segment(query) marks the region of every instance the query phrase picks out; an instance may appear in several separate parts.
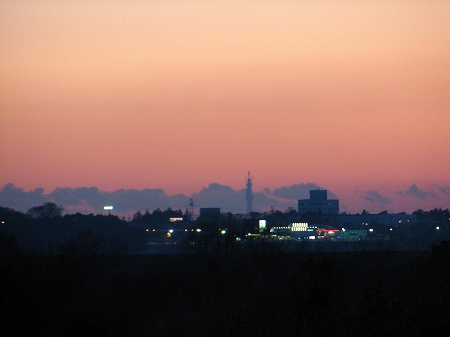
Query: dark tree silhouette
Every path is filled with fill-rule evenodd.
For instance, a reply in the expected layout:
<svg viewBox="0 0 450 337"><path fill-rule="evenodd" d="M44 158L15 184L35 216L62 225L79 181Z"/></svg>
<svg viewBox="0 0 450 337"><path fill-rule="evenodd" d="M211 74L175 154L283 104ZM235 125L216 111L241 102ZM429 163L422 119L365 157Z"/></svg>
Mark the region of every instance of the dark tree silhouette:
<svg viewBox="0 0 450 337"><path fill-rule="evenodd" d="M63 206L58 206L54 203L48 202L40 206L33 207L31 208L27 211L27 215L31 216L32 218L36 218L47 219L61 216L63 210Z"/></svg>

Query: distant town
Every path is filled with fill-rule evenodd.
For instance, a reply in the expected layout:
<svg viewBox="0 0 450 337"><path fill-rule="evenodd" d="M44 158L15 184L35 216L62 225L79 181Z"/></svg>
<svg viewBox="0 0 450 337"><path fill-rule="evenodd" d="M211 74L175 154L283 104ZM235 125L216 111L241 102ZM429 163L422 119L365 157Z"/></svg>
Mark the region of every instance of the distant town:
<svg viewBox="0 0 450 337"><path fill-rule="evenodd" d="M216 336L267 334L285 336L297 335L300 330L304 336L331 335L362 335L385 336L388 330L395 334L422 335L448 329L448 288L450 245L450 214L448 209L417 210L410 214L381 212L373 215L364 210L358 214L348 214L339 211L339 200L328 198L327 189L312 189L308 199L298 199L298 207L280 211L273 208L267 212L252 212L251 180L248 181L247 213L224 212L218 207L195 207L194 200L184 211L170 208L138 211L128 220L114 214L114 205L104 205L103 214L64 213L63 207L50 202L30 208L26 213L0 206L0 265L2 287L6 304L2 313L6 323L2 328L3 335L57 335Z"/></svg>
<svg viewBox="0 0 450 337"><path fill-rule="evenodd" d="M350 250L427 250L434 243L450 238L450 217L449 210L436 209L428 211L417 210L411 214L402 213L392 214L385 211L375 215L365 211L360 214L339 213L339 201L327 199L327 190L311 190L309 199L298 200L298 210L292 209L285 212L274 210L264 213L251 212L244 214L221 213L220 208L200 208L198 217L194 220L189 212L182 214L174 214L163 221L156 221L155 213L135 214L132 224L146 231L153 246L158 248L158 243L174 244L186 241L194 249L200 249L197 241L201 241L201 249L214 250L214 247L207 247L206 237L211 236L211 242L221 242L217 238L229 236L224 241L230 241L229 235L238 242L278 241L283 243L283 248L289 250L327 250L331 251ZM148 250L150 253L159 252L156 248ZM169 216L170 210L166 211ZM216 235L212 234L215 229Z"/></svg>
<svg viewBox="0 0 450 337"><path fill-rule="evenodd" d="M247 212L234 214L230 212L222 212L219 207L211 207L199 208L197 215L193 200L185 210L161 209L137 211L131 219L120 218L114 215L114 205L104 205L104 215L86 215L78 213L62 215L63 208L53 203L45 203L40 206L33 207L24 214L9 208L0 207L1 229L15 236L24 244L44 254L48 254L51 249L59 249L78 236L89 233L90 237L84 238L95 241L97 252L120 251L124 253L143 254L214 252L225 250L255 248L262 242L276 245L281 249L289 251L339 251L390 250L395 251L426 250L443 240L450 240L450 214L448 209L435 209L427 211L419 209L411 214L381 212L377 214L372 214L364 210L356 215L339 212L339 200L327 198L327 190L310 190L310 198L298 200L298 209L291 208L283 212L272 208L269 212L260 213L252 211L252 183L249 172L246 196Z"/></svg>

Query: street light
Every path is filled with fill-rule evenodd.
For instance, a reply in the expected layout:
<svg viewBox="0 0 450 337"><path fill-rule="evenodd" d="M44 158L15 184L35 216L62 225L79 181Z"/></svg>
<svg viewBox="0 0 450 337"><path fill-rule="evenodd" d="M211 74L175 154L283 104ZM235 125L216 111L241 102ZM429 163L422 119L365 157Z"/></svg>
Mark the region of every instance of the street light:
<svg viewBox="0 0 450 337"><path fill-rule="evenodd" d="M115 208L111 205L107 206L103 206L105 207L103 209L108 211L108 214L110 214L110 212Z"/></svg>

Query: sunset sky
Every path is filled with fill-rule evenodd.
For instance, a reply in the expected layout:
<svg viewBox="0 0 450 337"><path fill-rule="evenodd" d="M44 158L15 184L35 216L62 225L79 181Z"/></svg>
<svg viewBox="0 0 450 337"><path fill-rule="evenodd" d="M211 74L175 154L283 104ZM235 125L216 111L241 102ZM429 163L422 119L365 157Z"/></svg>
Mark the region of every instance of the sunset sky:
<svg viewBox="0 0 450 337"><path fill-rule="evenodd" d="M414 184L425 191L430 186L450 187L450 1L87 1L0 1L0 187L10 183L29 191L42 186L46 192L62 187L95 186L102 190L161 188L168 194L193 194L213 182L239 189L245 188L246 171L252 171L255 191L312 182L330 190L348 205L362 198L356 191L376 191L387 197ZM440 200L435 206L450 207ZM406 204L397 204L396 209L408 208Z"/></svg>

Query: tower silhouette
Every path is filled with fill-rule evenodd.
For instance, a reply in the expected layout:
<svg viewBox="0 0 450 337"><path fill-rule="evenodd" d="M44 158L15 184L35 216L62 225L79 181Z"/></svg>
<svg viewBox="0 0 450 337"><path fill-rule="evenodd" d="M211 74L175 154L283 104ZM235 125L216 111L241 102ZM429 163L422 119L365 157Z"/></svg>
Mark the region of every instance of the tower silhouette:
<svg viewBox="0 0 450 337"><path fill-rule="evenodd" d="M247 188L246 192L247 210L247 214L249 215L252 211L252 202L253 198L252 187L252 180L250 175L250 171L248 171L247 183L246 184Z"/></svg>

